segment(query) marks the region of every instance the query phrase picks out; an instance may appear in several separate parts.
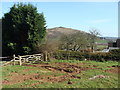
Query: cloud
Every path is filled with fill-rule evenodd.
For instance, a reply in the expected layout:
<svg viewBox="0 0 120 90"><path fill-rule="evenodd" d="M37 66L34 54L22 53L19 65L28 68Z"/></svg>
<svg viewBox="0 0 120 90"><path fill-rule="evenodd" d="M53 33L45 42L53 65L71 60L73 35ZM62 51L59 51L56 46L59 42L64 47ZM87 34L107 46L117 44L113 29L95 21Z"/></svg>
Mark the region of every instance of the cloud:
<svg viewBox="0 0 120 90"><path fill-rule="evenodd" d="M99 19L97 20L92 20L88 22L91 23L98 24L101 23L105 23L111 21L108 19Z"/></svg>

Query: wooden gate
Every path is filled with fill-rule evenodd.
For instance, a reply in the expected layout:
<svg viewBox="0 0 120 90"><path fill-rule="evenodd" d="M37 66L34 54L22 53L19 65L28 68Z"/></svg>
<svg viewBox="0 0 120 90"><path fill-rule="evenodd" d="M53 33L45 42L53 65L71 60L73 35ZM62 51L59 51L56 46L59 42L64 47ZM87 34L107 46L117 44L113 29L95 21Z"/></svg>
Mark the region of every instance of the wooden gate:
<svg viewBox="0 0 120 90"><path fill-rule="evenodd" d="M29 55L19 56L21 55L15 56L15 53L13 56L13 60L12 60L15 66L15 62L19 62L19 65L22 65L23 63L32 62L33 63L37 61L42 61L41 56L42 58L43 54L37 54Z"/></svg>

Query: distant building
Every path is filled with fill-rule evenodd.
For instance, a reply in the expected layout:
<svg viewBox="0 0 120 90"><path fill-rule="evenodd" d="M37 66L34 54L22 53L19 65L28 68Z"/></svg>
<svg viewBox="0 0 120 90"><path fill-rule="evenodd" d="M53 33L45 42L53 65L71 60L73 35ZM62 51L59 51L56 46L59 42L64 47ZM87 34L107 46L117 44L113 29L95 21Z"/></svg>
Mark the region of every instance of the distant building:
<svg viewBox="0 0 120 90"><path fill-rule="evenodd" d="M111 50L116 49L120 49L120 39L115 40L117 41L108 42L108 48L101 51L99 52L109 52Z"/></svg>
<svg viewBox="0 0 120 90"><path fill-rule="evenodd" d="M116 43L117 41L117 47L120 48L120 39L117 39Z"/></svg>

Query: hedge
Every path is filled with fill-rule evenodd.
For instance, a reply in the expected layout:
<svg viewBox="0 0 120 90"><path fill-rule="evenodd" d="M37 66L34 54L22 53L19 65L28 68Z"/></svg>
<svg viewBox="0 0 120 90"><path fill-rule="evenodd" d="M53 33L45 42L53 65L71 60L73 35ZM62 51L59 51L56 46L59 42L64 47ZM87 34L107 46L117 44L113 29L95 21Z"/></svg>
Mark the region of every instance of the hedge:
<svg viewBox="0 0 120 90"><path fill-rule="evenodd" d="M120 49L115 49L117 50L111 50L111 51L106 53L104 52L98 52L94 53L86 52L72 51L58 51L53 54L53 56L56 60L57 59L67 60L65 59L70 60L86 60L84 59L90 60L101 61L116 60L116 61L120 60Z"/></svg>

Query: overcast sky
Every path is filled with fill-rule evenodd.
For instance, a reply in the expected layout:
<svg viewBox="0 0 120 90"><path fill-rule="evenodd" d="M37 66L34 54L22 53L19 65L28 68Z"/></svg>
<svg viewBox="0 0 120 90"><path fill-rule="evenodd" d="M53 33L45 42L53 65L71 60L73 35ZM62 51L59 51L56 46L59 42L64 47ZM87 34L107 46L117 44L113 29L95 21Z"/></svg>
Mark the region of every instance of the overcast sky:
<svg viewBox="0 0 120 90"><path fill-rule="evenodd" d="M89 32L90 29L94 28L98 30L101 34L102 36L117 37L118 35L118 3L116 2L33 2L30 4L32 4L37 7L37 9L39 13L43 12L46 20L47 26L47 28L59 27L59 26L76 29L84 31ZM0 15L0 19L4 14L5 13L9 12L11 6L12 7L14 3L14 2L2 2L2 13Z"/></svg>

